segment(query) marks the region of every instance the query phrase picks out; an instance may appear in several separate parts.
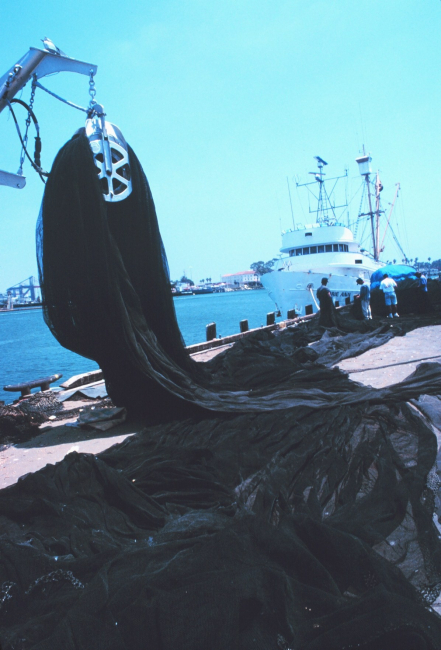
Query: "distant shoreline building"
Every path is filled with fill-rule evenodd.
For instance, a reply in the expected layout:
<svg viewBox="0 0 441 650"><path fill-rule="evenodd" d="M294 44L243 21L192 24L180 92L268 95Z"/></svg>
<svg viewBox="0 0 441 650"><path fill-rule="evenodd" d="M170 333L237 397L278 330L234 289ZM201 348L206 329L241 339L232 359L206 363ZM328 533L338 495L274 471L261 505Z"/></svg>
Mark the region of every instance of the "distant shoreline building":
<svg viewBox="0 0 441 650"><path fill-rule="evenodd" d="M247 270L231 274L222 275L222 282L229 285L242 285L252 283L257 283L260 281L260 277L256 273L251 270Z"/></svg>

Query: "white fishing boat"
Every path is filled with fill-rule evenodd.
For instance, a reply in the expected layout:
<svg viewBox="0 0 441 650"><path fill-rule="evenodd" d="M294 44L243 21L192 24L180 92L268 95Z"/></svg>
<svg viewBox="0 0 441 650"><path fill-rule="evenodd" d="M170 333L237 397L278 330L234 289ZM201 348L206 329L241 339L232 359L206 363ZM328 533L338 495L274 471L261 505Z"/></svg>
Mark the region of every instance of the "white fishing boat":
<svg viewBox="0 0 441 650"><path fill-rule="evenodd" d="M323 168L327 163L316 155L318 172L309 172L315 175L315 181L301 185L297 183L298 187L315 186L318 192L315 196L318 208L309 211L316 213L316 222L308 225L296 225L293 229L283 233L279 259L275 262L271 271L261 276L261 281L283 318L292 317L294 310L296 315L314 314L319 309L316 293L323 277L328 277L328 286L336 306L348 304L359 291L358 278L369 281L371 274L385 264L380 259L380 254L384 248L384 240L392 212L399 190L398 183L392 206L387 219L386 229L380 244L380 216L385 213L380 206L380 194L382 186L377 172L374 184L371 180L370 155L364 155L356 159L363 182L362 206L366 200L366 213L361 210L354 225L340 223L339 210L347 208L347 204L336 206L332 191L328 192L326 184L332 182L334 188L341 177L325 179ZM370 250L364 249L355 236L360 224L369 228Z"/></svg>

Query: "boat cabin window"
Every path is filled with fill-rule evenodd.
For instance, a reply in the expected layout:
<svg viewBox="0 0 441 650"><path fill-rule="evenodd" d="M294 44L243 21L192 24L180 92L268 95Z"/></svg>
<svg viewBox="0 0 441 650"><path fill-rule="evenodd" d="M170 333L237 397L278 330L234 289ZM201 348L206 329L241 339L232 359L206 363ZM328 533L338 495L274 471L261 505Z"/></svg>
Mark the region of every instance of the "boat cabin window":
<svg viewBox="0 0 441 650"><path fill-rule="evenodd" d="M289 250L289 256L297 256L313 254L328 252L348 252L348 244L327 244L329 245L324 245L307 247L303 247ZM356 263L362 263L361 259L360 262L357 261Z"/></svg>
<svg viewBox="0 0 441 650"><path fill-rule="evenodd" d="M304 234L306 235L304 236L312 236L312 232L308 232Z"/></svg>
<svg viewBox="0 0 441 650"><path fill-rule="evenodd" d="M356 259L355 262L357 264L362 264L362 260L360 259Z"/></svg>

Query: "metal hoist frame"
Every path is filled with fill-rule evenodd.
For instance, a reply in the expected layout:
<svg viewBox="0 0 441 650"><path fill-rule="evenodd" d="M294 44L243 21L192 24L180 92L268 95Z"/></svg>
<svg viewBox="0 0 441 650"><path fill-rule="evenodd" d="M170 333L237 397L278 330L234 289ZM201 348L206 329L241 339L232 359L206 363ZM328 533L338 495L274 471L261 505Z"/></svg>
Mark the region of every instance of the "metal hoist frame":
<svg viewBox="0 0 441 650"><path fill-rule="evenodd" d="M23 166L26 155L29 159L32 165L42 178L48 174L42 170L40 161L41 143L38 123L33 112L33 106L37 87L70 106L87 113L85 132L90 144L104 199L109 202L122 201L130 195L132 188L129 160L128 146L119 128L105 119L104 107L95 101L96 91L94 78L98 67L66 56L58 48L41 50L36 48L30 48L29 52L22 57L0 80L0 113L5 107L9 107L14 119L22 147L17 175L0 169L0 185L22 189L26 184L26 179L23 173ZM47 75L62 71L75 72L89 76L89 88L90 100L88 108L84 108L64 99L41 85L38 80ZM22 137L11 103L22 104L28 111L24 136ZM35 154L33 162L27 150L29 129L32 119L37 131ZM32 78L31 98L29 104L13 98L26 84Z"/></svg>

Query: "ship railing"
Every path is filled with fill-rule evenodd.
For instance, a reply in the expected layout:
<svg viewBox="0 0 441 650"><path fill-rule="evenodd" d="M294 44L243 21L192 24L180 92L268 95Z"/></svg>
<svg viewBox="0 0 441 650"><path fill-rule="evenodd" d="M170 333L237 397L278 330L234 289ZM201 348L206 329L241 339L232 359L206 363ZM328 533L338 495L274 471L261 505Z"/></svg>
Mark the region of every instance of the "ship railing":
<svg viewBox="0 0 441 650"><path fill-rule="evenodd" d="M336 222L331 224L323 222L318 223L310 224L298 224L295 228L291 228L283 231L282 235L283 234L300 231L313 229L318 228L329 227L330 225L335 226L343 227L347 228L347 225L339 222Z"/></svg>

